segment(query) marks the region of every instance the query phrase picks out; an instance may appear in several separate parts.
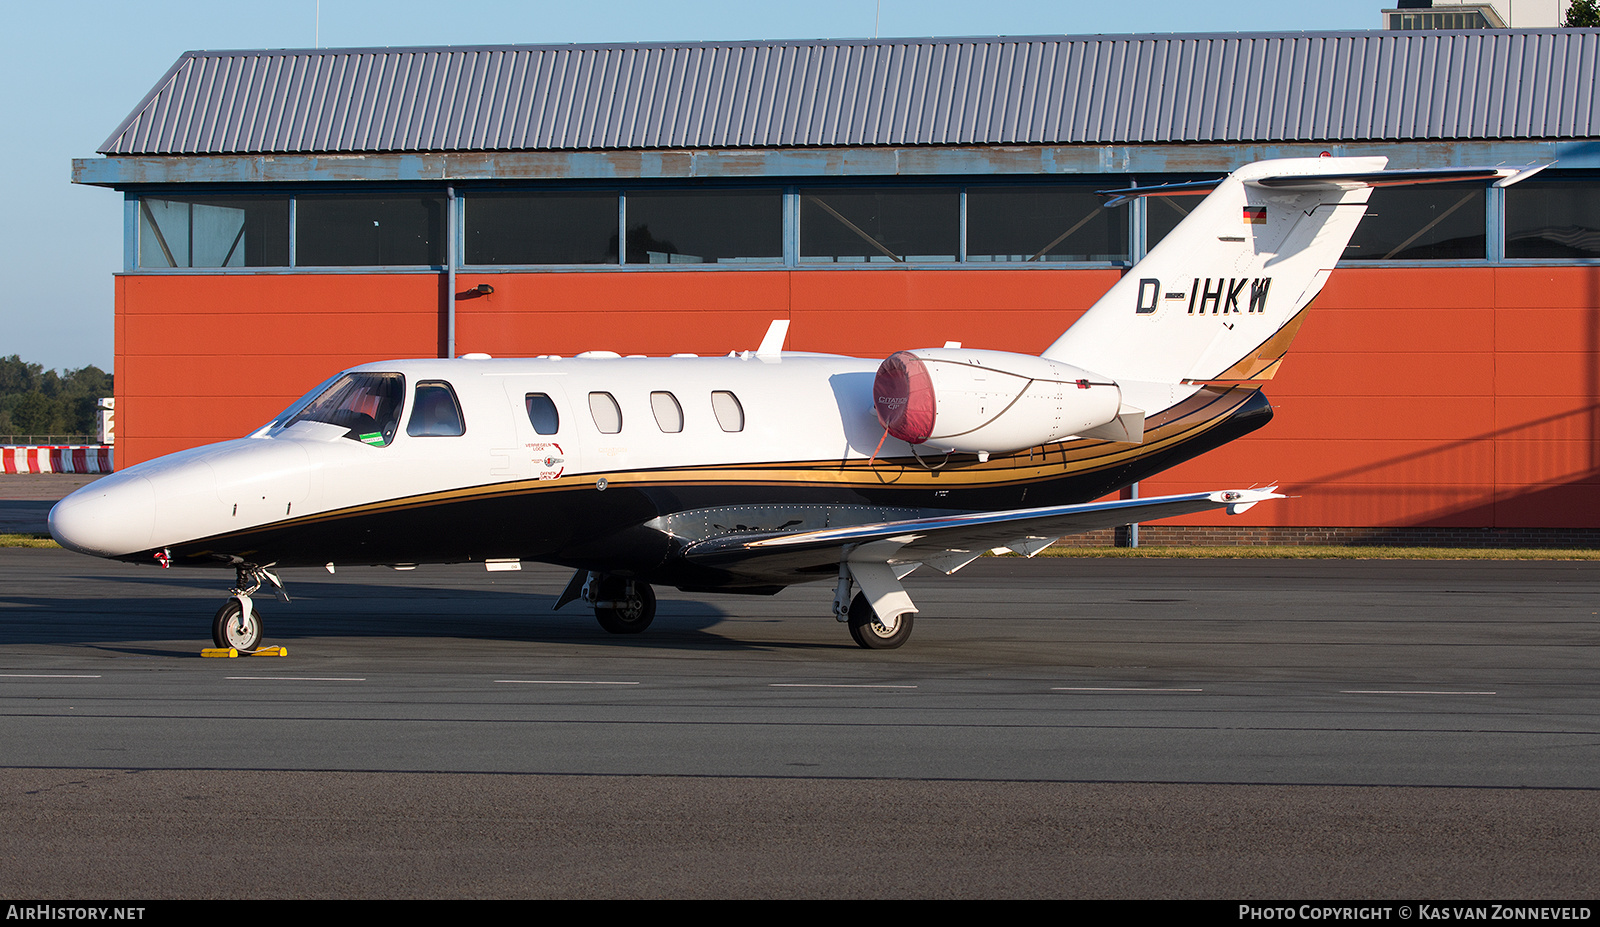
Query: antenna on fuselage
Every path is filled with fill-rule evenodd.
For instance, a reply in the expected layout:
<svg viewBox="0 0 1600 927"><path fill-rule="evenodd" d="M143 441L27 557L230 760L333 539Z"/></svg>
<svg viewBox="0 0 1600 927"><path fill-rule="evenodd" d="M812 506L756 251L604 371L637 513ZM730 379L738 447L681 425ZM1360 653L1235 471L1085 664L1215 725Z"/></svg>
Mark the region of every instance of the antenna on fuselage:
<svg viewBox="0 0 1600 927"><path fill-rule="evenodd" d="M775 319L771 323L755 353L758 356L772 356L780 354L790 325L790 320L782 319Z"/></svg>

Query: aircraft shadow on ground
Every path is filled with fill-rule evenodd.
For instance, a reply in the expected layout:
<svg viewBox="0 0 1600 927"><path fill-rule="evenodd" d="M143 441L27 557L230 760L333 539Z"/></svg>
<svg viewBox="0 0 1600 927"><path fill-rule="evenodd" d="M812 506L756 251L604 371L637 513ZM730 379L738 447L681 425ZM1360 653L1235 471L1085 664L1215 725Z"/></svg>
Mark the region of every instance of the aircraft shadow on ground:
<svg viewBox="0 0 1600 927"><path fill-rule="evenodd" d="M788 640L743 640L710 631L731 618L790 612L790 608L773 609L766 598L729 600L729 609L699 599L661 598L653 626L639 635L612 635L599 628L590 609L575 601L554 612L555 595L509 587L459 588L449 586L307 580L285 577L293 602L284 603L265 593L254 596L266 624L268 645L318 638L439 638L526 643L594 644L635 649L749 649L854 647L845 634L838 641ZM0 594L0 646L49 644L88 645L121 653L192 656L209 643L211 617L224 600L229 577L221 570L202 574L119 576L62 576L61 581L75 590L71 596ZM148 643L194 642L180 650ZM103 595L84 595L97 584L105 587ZM137 591L117 590L119 583L143 588ZM808 619L773 615L772 621ZM815 623L834 624L821 614ZM172 595L174 586L191 591ZM748 600L750 608L735 607Z"/></svg>

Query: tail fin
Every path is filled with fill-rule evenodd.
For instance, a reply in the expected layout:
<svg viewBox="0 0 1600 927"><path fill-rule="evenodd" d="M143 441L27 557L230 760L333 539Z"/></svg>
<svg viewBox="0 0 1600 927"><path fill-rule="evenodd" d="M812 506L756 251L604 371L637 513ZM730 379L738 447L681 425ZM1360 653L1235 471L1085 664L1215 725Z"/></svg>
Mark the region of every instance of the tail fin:
<svg viewBox="0 0 1600 927"><path fill-rule="evenodd" d="M1305 307L1321 289L1364 214L1374 176L1387 165L1384 157L1276 160L1246 165L1222 181L1182 222L1042 355L1110 376L1125 388L1138 383L1161 384L1166 388L1210 382L1270 379L1300 324Z"/></svg>

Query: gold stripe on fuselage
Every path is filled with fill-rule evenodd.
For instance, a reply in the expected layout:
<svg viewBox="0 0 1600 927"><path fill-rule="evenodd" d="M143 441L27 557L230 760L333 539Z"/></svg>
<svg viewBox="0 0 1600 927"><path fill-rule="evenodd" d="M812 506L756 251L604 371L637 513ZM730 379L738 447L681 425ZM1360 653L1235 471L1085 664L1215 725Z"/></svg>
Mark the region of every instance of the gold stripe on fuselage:
<svg viewBox="0 0 1600 927"><path fill-rule="evenodd" d="M1208 387L1149 420L1141 445L1086 440L1049 445L993 457L982 463L963 455L963 461L936 467L934 457L926 458L928 467L911 458L757 462L728 465L709 465L629 471L597 471L549 480L529 479L464 487L374 502L288 519L218 536L235 538L262 530L308 525L381 512L399 511L460 502L547 493L591 486L601 477L614 487L804 485L874 488L889 486L906 489L981 489L1038 484L1113 467L1187 443L1224 422L1258 391L1253 387Z"/></svg>

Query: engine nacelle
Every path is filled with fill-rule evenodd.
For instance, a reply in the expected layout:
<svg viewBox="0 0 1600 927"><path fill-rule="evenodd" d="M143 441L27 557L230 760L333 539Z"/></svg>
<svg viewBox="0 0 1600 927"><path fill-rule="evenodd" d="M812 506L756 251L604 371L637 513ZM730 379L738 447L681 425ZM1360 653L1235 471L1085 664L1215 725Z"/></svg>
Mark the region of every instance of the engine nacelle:
<svg viewBox="0 0 1600 927"><path fill-rule="evenodd" d="M874 384L874 404L879 419L890 435L910 444L983 455L1016 451L1078 435L1117 420L1122 407L1120 387L1112 380L1074 366L1035 356L996 351L944 348L896 352L880 364Z"/></svg>

